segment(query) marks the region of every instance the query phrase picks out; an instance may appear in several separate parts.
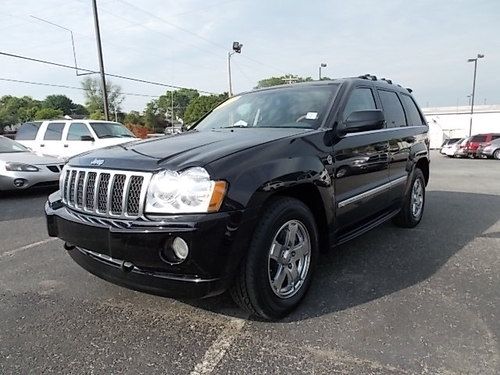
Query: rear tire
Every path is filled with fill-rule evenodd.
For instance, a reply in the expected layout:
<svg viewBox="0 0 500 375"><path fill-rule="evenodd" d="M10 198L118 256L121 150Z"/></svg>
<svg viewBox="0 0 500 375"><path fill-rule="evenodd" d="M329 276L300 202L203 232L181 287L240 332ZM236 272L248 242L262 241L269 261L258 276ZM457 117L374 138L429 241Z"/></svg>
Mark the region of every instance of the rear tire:
<svg viewBox="0 0 500 375"><path fill-rule="evenodd" d="M318 254L318 235L314 216L306 205L297 199L285 197L276 200L271 203L262 216L256 228L246 256L240 267L230 291L233 300L243 309L252 314L268 320L274 320L282 318L294 309L301 301L310 285Z"/></svg>
<svg viewBox="0 0 500 375"><path fill-rule="evenodd" d="M422 171L418 168L416 168L414 173L408 193L405 195L402 208L398 215L393 220L394 224L401 227L408 228L412 228L419 224L423 215L425 203L425 178Z"/></svg>
<svg viewBox="0 0 500 375"><path fill-rule="evenodd" d="M498 149L494 151L493 156L494 159L500 160L500 149Z"/></svg>

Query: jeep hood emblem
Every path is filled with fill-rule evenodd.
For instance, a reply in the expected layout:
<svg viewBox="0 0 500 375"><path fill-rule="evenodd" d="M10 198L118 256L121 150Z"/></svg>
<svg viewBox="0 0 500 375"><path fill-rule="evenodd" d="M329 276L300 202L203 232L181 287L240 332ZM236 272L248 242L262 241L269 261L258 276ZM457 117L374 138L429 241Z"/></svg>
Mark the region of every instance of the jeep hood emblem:
<svg viewBox="0 0 500 375"><path fill-rule="evenodd" d="M104 164L105 160L103 159L96 159L98 158L94 159L90 162L91 167L92 166L102 166L100 165Z"/></svg>

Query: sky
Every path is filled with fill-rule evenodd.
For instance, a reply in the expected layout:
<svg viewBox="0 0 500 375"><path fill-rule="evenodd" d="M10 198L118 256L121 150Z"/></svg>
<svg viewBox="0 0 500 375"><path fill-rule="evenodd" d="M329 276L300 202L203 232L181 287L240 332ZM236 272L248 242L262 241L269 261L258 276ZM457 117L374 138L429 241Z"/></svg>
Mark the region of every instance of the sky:
<svg viewBox="0 0 500 375"><path fill-rule="evenodd" d="M486 58L479 60L476 89L476 104L500 104L500 0L413 1L261 0L97 0L101 30L105 70L111 73L218 93L228 90L227 54L235 40L243 44L242 53L232 57L234 93L252 89L260 79L289 73L317 78L319 64L327 63L322 75L332 77L348 77L368 73L392 79L396 83L413 88L415 97L422 107L466 105L472 89L473 64L466 61L481 52ZM98 71L98 62L91 0L1 0L0 51L71 65L74 61L69 32L31 17L38 17L72 30L74 36L78 66ZM71 69L59 68L0 55L0 78L80 87L81 78ZM62 93L83 104L83 93L76 89L37 86L0 80L0 95L28 95L41 100L47 95ZM136 83L114 78L112 83L119 84L124 92L138 95L127 95L122 105L124 110L142 110L147 102L166 91L165 87Z"/></svg>

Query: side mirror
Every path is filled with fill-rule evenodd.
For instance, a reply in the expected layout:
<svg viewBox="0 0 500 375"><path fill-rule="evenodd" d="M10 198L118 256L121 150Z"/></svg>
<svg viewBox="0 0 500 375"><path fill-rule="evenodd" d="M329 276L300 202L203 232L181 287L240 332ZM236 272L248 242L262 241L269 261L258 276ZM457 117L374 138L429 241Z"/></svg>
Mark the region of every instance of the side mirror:
<svg viewBox="0 0 500 375"><path fill-rule="evenodd" d="M342 127L343 133L353 133L357 132L373 130L382 129L385 123L385 118L383 112L379 109L374 110L364 110L352 112L344 122Z"/></svg>
<svg viewBox="0 0 500 375"><path fill-rule="evenodd" d="M93 141L95 140L92 136L88 135L85 135L81 136L80 140L83 141Z"/></svg>

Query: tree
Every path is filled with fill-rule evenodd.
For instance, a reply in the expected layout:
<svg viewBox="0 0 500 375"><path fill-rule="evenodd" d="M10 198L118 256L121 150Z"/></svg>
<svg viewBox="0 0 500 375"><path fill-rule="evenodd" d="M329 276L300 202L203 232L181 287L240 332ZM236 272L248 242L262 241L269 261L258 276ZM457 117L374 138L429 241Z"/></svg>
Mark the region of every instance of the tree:
<svg viewBox="0 0 500 375"><path fill-rule="evenodd" d="M255 88L262 88L280 85L287 84L287 80L286 79L290 77L295 77L294 82L305 82L312 81L314 80L310 77L301 77L295 76L291 74L287 74L287 75L276 77L272 77L261 80L260 80Z"/></svg>
<svg viewBox="0 0 500 375"><path fill-rule="evenodd" d="M40 109L41 105L40 101L32 99L33 98L27 96L21 97L16 97L7 95L0 98L0 126L3 130L4 126L17 124L23 122L33 120L37 111Z"/></svg>
<svg viewBox="0 0 500 375"><path fill-rule="evenodd" d="M125 115L124 122L126 124L140 125L144 125L145 124L144 117L137 111L130 111L129 113Z"/></svg>
<svg viewBox="0 0 500 375"><path fill-rule="evenodd" d="M87 77L82 81L82 85L85 95L85 104L89 113L94 117L98 115L99 113L104 114L103 94L99 79L95 78ZM108 80L106 84L108 96L109 108L111 112L119 111L121 110L120 106L124 99L125 98L121 91L121 87L112 83ZM102 114L101 120L104 116Z"/></svg>
<svg viewBox="0 0 500 375"><path fill-rule="evenodd" d="M47 108L41 108L36 111L34 118L37 120L48 120L55 119L63 117L63 111L59 109Z"/></svg>
<svg viewBox="0 0 500 375"><path fill-rule="evenodd" d="M219 95L200 96L192 100L186 109L184 117L184 124L190 124L195 122L198 120L204 115L209 112L213 109L218 105L228 98L228 93L224 93Z"/></svg>
<svg viewBox="0 0 500 375"><path fill-rule="evenodd" d="M70 115L75 105L71 99L64 95L48 95L42 102L42 106L46 109L57 110L61 111L63 115Z"/></svg>

